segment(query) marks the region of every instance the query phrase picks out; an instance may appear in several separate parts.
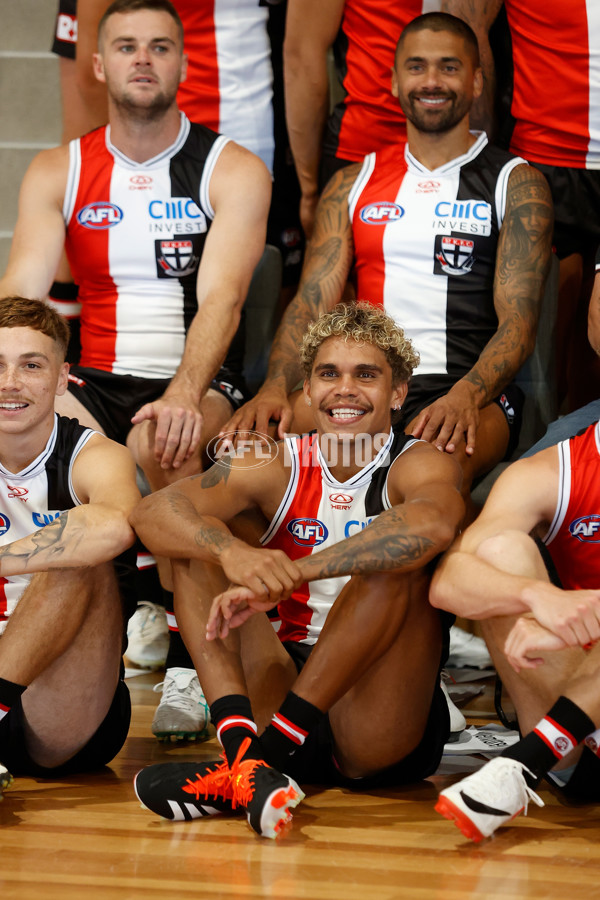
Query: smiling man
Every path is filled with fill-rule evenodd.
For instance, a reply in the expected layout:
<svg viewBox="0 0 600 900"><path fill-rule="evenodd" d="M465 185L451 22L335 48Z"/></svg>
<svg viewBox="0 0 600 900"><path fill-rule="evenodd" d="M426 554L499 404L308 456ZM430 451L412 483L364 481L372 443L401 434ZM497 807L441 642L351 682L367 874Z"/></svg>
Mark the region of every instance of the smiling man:
<svg viewBox="0 0 600 900"><path fill-rule="evenodd" d="M380 310L366 304L341 305L309 326L302 345L305 399L317 430L277 445L220 459L205 475L184 480L142 500L131 521L146 544L172 558L177 618L202 682L226 761L152 766L138 774L135 788L142 803L165 818L186 819L242 807L257 833L275 838L302 794L296 782L337 784L359 790L416 781L436 770L449 730L449 715L438 677L447 649L447 623L428 603L428 563L448 545L463 515L459 468L450 456L391 429L391 408L402 404L417 357L402 331ZM277 633L264 613L277 607L281 622ZM250 515L260 542L247 537Z"/></svg>
<svg viewBox="0 0 600 900"><path fill-rule="evenodd" d="M488 471L517 445L522 394L512 381L534 346L539 304L550 257L552 207L544 177L518 157L489 146L486 134L469 131L468 111L483 87L477 42L469 26L453 16L431 13L416 18L404 29L398 43L390 87L407 118L407 138L367 156L362 164L350 165L333 176L319 204L313 237L308 247L299 292L286 311L272 348L267 380L255 398L235 414L225 428L266 430L269 417L280 421L280 437L291 426L292 410L288 397L301 376L296 347L308 322L341 300L349 277L355 278L356 296L381 306L405 329L421 357L397 427L454 455L463 470L463 494L467 499L472 480ZM301 403L293 406L293 427L299 432L306 426Z"/></svg>
<svg viewBox="0 0 600 900"><path fill-rule="evenodd" d="M10 780L7 771L38 777L50 777L99 768L111 760L124 743L130 720L129 693L122 679L124 622L128 609L125 578L117 580L116 571L126 575L126 559L117 566L112 561L131 546L135 537L126 518L139 498L133 462L126 449L72 420L54 414L55 398L66 392L68 365L64 362L69 328L59 315L42 302L15 297L0 299L0 763L0 791Z"/></svg>

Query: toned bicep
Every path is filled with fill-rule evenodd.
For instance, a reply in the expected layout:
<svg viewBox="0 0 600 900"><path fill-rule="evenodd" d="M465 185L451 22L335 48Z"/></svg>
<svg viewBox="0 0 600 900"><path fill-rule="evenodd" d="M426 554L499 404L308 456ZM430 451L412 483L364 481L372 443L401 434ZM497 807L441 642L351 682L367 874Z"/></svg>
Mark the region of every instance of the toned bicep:
<svg viewBox="0 0 600 900"><path fill-rule="evenodd" d="M79 453L73 466L72 478L75 491L82 503L99 504L110 507L127 516L139 501L140 495L136 482L136 470L134 461L128 449L101 435L93 435Z"/></svg>
<svg viewBox="0 0 600 900"><path fill-rule="evenodd" d="M18 217L14 232L7 268L0 284L0 291L3 295L12 294L41 298L45 298L54 277L64 244L65 228L62 213L62 200L66 183L67 165L66 147L44 153L35 158L26 173L20 190Z"/></svg>

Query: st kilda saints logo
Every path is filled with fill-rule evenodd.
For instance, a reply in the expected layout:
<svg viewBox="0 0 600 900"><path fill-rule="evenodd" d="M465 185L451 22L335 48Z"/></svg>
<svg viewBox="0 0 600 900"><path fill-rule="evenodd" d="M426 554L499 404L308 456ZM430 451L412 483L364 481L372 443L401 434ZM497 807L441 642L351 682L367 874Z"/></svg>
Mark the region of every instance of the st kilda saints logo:
<svg viewBox="0 0 600 900"><path fill-rule="evenodd" d="M159 278L181 278L194 273L198 267L199 258L195 254L192 239L160 239L155 241L155 251L157 267L157 274Z"/></svg>

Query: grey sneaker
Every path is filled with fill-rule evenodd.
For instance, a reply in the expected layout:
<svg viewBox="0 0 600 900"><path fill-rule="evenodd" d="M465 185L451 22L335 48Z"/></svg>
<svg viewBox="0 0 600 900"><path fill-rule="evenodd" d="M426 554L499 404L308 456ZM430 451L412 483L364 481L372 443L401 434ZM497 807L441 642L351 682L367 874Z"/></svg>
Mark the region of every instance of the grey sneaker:
<svg viewBox="0 0 600 900"><path fill-rule="evenodd" d="M156 710L152 724L152 732L160 740L204 740L208 738L208 726L210 719L208 706L194 669L174 667L166 670L164 681L154 687L154 692L162 691L162 698Z"/></svg>
<svg viewBox="0 0 600 900"><path fill-rule="evenodd" d="M128 623L127 630L128 644L126 654L127 660L134 665L143 668L155 669L164 666L169 648L169 632L164 608L157 604L147 601L141 601Z"/></svg>
<svg viewBox="0 0 600 900"><path fill-rule="evenodd" d="M483 639L454 625L450 630L450 637L449 654L446 666L454 668L472 667L479 669L492 668L493 663L486 644Z"/></svg>
<svg viewBox="0 0 600 900"><path fill-rule="evenodd" d="M476 842L493 834L496 829L510 821L523 811L526 815L529 799L541 807L545 804L538 795L528 786L523 773L533 774L521 763L507 757L498 757L491 760L479 770L463 779L440 793L435 810L448 819L455 822L457 826L466 837Z"/></svg>
<svg viewBox="0 0 600 900"><path fill-rule="evenodd" d="M1 763L0 765L0 800L4 799L3 798L3 793L4 789L8 787L12 783L13 779L12 775L8 771Z"/></svg>

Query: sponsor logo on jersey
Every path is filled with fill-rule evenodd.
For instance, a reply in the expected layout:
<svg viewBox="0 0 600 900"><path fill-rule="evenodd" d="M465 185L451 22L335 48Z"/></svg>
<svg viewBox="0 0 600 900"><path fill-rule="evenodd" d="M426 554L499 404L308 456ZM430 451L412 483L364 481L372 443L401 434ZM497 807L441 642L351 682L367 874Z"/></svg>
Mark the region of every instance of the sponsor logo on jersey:
<svg viewBox="0 0 600 900"><path fill-rule="evenodd" d="M328 530L324 523L317 519L311 518L300 518L289 521L287 529L290 533L295 543L301 546L310 547L318 546L326 540L328 535Z"/></svg>
<svg viewBox="0 0 600 900"><path fill-rule="evenodd" d="M440 181L432 180L426 180L418 183L416 193L430 193L439 192L441 185Z"/></svg>
<svg viewBox="0 0 600 900"><path fill-rule="evenodd" d="M369 525L370 525L374 517L371 517L367 520L351 520L346 523L344 531L344 536L349 537L360 532Z"/></svg>
<svg viewBox="0 0 600 900"><path fill-rule="evenodd" d="M340 509L345 510L349 509L353 501L352 495L341 493L329 494L329 500L333 509Z"/></svg>
<svg viewBox="0 0 600 900"><path fill-rule="evenodd" d="M117 205L104 201L97 201L87 205L78 211L76 216L79 223L85 227L94 230L104 230L113 227L121 222L123 218L123 212Z"/></svg>
<svg viewBox="0 0 600 900"><path fill-rule="evenodd" d="M192 198L172 198L169 200L153 200L149 203L148 210L149 214L152 219L197 219L204 218L204 215Z"/></svg>
<svg viewBox="0 0 600 900"><path fill-rule="evenodd" d="M0 536L5 534L9 529L11 525L10 520L4 513L0 513Z"/></svg>
<svg viewBox="0 0 600 900"><path fill-rule="evenodd" d="M492 209L490 204L484 201L473 199L451 201L438 201L435 206L433 224L434 231L445 231L460 232L485 236L489 236L491 232Z"/></svg>
<svg viewBox="0 0 600 900"><path fill-rule="evenodd" d="M582 542L600 543L600 514L590 514L578 518L571 522L569 526L570 534Z"/></svg>
<svg viewBox="0 0 600 900"><path fill-rule="evenodd" d="M435 240L434 252L435 256L434 265L434 274L441 274L455 276L462 276L470 273L475 261L474 250L474 241L472 240L442 235L437 235Z"/></svg>
<svg viewBox="0 0 600 900"><path fill-rule="evenodd" d="M195 254L192 239L165 240L155 240L155 251L157 266L157 276L163 278L180 278L191 274L196 271L200 259Z"/></svg>
<svg viewBox="0 0 600 900"><path fill-rule="evenodd" d="M72 43L76 43L77 39L77 17L62 13L58 15L56 30L56 38L61 41Z"/></svg>
<svg viewBox="0 0 600 900"><path fill-rule="evenodd" d="M386 225L400 220L404 214L404 209L397 204L383 201L369 204L363 207L360 211L360 219L367 224L374 225Z"/></svg>
<svg viewBox="0 0 600 900"><path fill-rule="evenodd" d="M129 190L150 190L153 184L153 180L151 176L138 174L130 177Z"/></svg>
<svg viewBox="0 0 600 900"><path fill-rule="evenodd" d="M32 518L34 525L39 528L44 527L50 524L61 515L61 511L54 513L39 513L35 512L32 514Z"/></svg>
<svg viewBox="0 0 600 900"><path fill-rule="evenodd" d="M23 501L23 502L27 502L28 489L24 487L20 486L12 486L7 484L9 492L7 496L10 499L17 498Z"/></svg>

